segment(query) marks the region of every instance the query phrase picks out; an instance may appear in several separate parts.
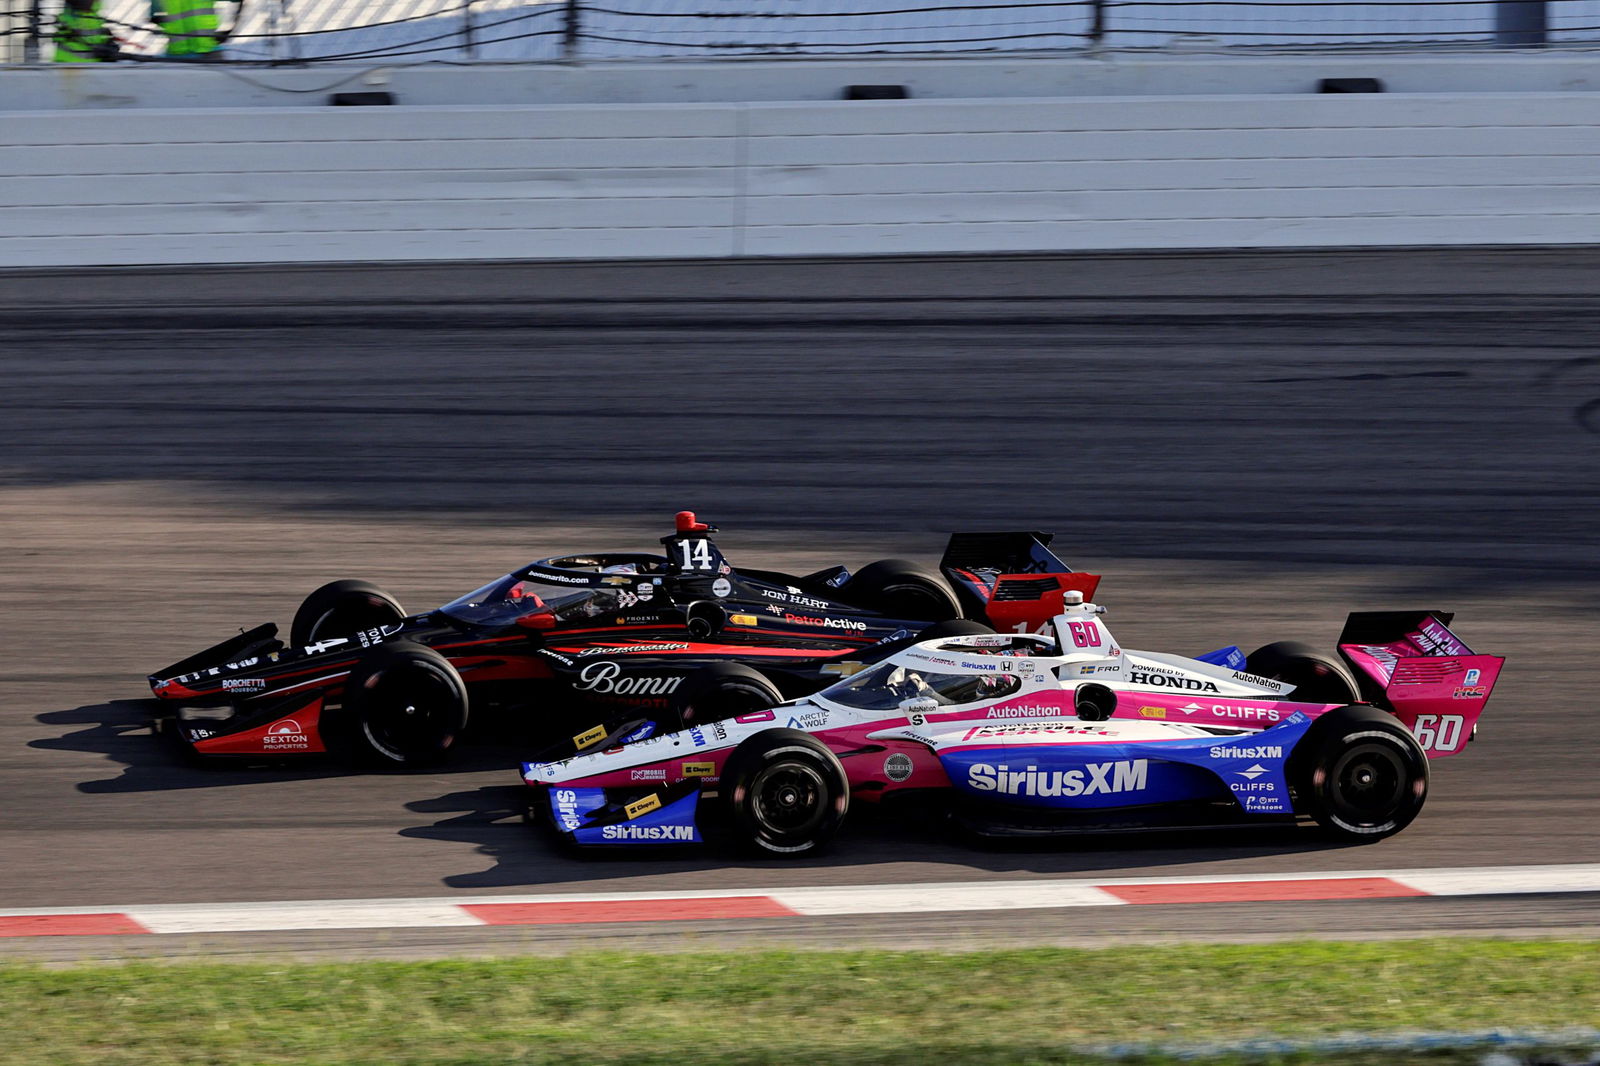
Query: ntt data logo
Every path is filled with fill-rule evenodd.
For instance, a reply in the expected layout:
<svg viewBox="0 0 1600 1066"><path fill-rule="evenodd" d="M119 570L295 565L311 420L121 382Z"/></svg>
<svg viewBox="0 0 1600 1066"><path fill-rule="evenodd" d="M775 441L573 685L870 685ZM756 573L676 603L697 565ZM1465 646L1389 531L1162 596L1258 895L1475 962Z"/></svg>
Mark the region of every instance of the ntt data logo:
<svg viewBox="0 0 1600 1066"><path fill-rule="evenodd" d="M1041 771L1035 766L1013 768L1007 765L975 764L969 768L967 783L972 790L1022 796L1053 797L1069 797L1144 791L1147 786L1148 760L1140 759L1087 764L1082 769Z"/></svg>

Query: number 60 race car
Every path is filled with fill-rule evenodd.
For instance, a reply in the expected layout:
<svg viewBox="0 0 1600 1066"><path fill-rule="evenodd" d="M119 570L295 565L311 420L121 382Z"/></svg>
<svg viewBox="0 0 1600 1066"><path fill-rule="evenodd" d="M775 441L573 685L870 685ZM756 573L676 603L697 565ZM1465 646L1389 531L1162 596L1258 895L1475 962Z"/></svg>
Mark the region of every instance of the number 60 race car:
<svg viewBox="0 0 1600 1066"><path fill-rule="evenodd" d="M1498 678L1504 659L1472 653L1447 627L1452 616L1435 612L1351 613L1338 644L1344 663L1301 645L1277 642L1246 657L1233 646L1195 659L1121 648L1105 625L1101 609L1069 591L1052 635L970 635L919 642L803 700L558 761L524 763L531 819L547 822L572 845L617 846L699 842L711 831L760 852L789 856L815 851L837 832L852 802L904 797L946 801L958 822L980 835L1033 836L1090 831L1313 821L1337 838L1372 842L1400 831L1421 811L1428 787L1430 759L1462 751Z"/></svg>

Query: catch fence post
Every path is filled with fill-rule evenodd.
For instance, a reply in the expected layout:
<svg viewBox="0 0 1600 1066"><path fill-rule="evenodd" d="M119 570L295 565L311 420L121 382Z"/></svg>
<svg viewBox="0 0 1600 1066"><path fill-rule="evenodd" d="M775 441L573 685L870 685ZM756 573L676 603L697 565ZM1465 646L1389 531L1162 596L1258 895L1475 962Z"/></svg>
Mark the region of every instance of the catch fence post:
<svg viewBox="0 0 1600 1066"><path fill-rule="evenodd" d="M1515 47L1542 46L1548 43L1548 3L1543 0L1497 0L1495 11L1495 44L1504 47Z"/></svg>
<svg viewBox="0 0 1600 1066"><path fill-rule="evenodd" d="M1101 45L1106 29L1106 0L1090 0L1090 27L1088 33L1089 48L1096 49Z"/></svg>
<svg viewBox="0 0 1600 1066"><path fill-rule="evenodd" d="M23 62L28 63L40 62L43 45L43 23L42 0L33 0L28 9L28 27L23 39Z"/></svg>
<svg viewBox="0 0 1600 1066"><path fill-rule="evenodd" d="M564 14L562 58L569 61L578 59L581 8L579 0L566 0Z"/></svg>

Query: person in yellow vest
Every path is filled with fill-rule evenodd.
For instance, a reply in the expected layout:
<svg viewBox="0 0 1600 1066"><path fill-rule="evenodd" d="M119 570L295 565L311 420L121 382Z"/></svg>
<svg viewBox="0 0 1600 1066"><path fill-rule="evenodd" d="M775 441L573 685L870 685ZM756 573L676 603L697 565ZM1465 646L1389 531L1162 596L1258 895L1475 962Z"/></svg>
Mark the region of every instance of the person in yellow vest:
<svg viewBox="0 0 1600 1066"><path fill-rule="evenodd" d="M232 33L232 29L222 30L214 3L209 0L150 0L151 20L167 38L166 55L171 58L209 60L223 59L223 45ZM245 0L239 0L232 27L237 27Z"/></svg>
<svg viewBox="0 0 1600 1066"><path fill-rule="evenodd" d="M118 57L118 46L100 9L100 0L67 0L56 17L54 61L78 63L115 61Z"/></svg>

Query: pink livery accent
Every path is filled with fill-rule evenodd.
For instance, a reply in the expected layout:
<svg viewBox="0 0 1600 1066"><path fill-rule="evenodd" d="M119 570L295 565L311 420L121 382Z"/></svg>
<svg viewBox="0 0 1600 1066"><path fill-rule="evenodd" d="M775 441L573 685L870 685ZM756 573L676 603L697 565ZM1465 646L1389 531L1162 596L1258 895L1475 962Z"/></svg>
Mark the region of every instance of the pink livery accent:
<svg viewBox="0 0 1600 1066"><path fill-rule="evenodd" d="M1445 620L1429 612L1393 639L1369 639L1340 643L1339 651L1354 667L1383 690L1382 700L1412 732L1429 758L1459 753L1469 741L1504 664L1503 657L1476 654L1449 630Z"/></svg>
<svg viewBox="0 0 1600 1066"><path fill-rule="evenodd" d="M1113 717L1117 719L1138 719L1204 725L1215 725L1265 729L1277 725L1298 711L1313 719L1340 705L1299 703L1284 699L1229 696L1186 693L1171 695L1122 690L1117 692L1117 705Z"/></svg>

